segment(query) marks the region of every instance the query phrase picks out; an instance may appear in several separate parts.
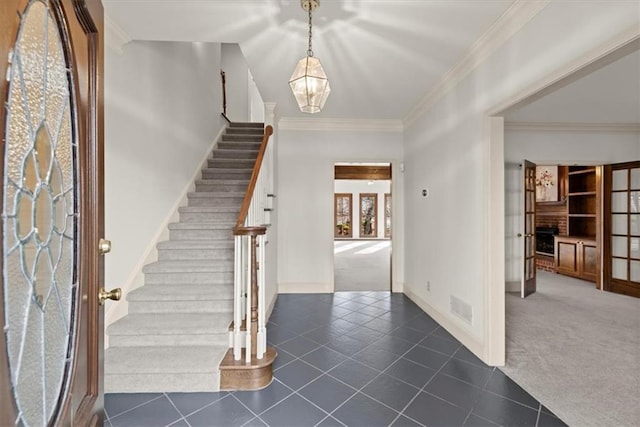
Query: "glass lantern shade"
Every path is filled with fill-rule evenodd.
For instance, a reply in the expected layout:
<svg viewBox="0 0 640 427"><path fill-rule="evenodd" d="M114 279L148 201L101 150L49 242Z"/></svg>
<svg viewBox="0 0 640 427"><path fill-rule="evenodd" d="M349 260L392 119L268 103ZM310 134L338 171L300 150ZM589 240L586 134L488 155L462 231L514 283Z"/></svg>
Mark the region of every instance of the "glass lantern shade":
<svg viewBox="0 0 640 427"><path fill-rule="evenodd" d="M293 73L289 82L291 88L301 111L307 113L316 113L321 111L324 106L330 92L330 85L319 59L311 56L307 56L299 61Z"/></svg>

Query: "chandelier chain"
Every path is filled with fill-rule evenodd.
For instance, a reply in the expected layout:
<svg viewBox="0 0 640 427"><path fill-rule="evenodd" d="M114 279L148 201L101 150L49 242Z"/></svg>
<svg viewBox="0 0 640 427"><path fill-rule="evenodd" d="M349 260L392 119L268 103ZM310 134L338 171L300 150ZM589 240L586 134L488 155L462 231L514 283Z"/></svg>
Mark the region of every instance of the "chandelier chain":
<svg viewBox="0 0 640 427"><path fill-rule="evenodd" d="M312 42L312 8L310 4L308 11L308 20L309 24L308 37L309 38L308 43L308 47L307 56L312 57L313 57Z"/></svg>

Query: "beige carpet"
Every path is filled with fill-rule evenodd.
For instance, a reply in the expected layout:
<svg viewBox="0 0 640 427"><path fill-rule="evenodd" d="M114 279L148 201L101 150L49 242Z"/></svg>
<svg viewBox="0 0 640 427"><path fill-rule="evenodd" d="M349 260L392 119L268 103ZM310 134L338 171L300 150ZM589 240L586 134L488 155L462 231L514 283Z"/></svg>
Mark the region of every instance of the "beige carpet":
<svg viewBox="0 0 640 427"><path fill-rule="evenodd" d="M335 291L391 291L390 280L391 240L335 240L334 245L334 281Z"/></svg>
<svg viewBox="0 0 640 427"><path fill-rule="evenodd" d="M599 291L590 283L547 272L538 272L538 292L524 299L514 294L506 294L506 331L507 358L506 365L502 370L570 426L640 426L640 299Z"/></svg>

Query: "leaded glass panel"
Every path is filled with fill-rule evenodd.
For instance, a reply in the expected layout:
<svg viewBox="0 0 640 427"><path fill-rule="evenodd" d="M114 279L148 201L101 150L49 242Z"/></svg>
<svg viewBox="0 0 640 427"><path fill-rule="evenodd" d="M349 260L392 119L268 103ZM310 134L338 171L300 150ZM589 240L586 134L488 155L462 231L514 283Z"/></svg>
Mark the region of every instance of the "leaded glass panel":
<svg viewBox="0 0 640 427"><path fill-rule="evenodd" d="M58 22L47 1L31 0L22 15L16 43L11 56L5 133L3 211L3 281L5 297L5 330L14 396L19 412L18 423L27 426L43 426L51 423L68 380L68 367L71 362L75 292L77 288L75 273L77 200L77 161L72 100L71 68L67 63Z"/></svg>

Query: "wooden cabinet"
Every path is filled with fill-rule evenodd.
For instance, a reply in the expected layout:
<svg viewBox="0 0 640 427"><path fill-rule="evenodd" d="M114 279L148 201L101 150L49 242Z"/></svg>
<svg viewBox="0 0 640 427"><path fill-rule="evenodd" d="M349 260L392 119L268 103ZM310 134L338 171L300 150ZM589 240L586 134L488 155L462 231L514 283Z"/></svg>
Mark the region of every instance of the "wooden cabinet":
<svg viewBox="0 0 640 427"><path fill-rule="evenodd" d="M556 272L595 282L597 281L599 270L599 252L597 242L594 240L571 236L555 236L555 258Z"/></svg>
<svg viewBox="0 0 640 427"><path fill-rule="evenodd" d="M596 239L599 223L599 198L600 176L600 168L593 166L569 166L568 170L567 185L567 234L570 236L584 236L592 239Z"/></svg>
<svg viewBox="0 0 640 427"><path fill-rule="evenodd" d="M555 264L556 272L599 283L600 273L600 250L598 240L599 231L601 226L600 219L600 186L601 166L569 166L567 172L566 190L567 194L567 236L555 236Z"/></svg>

